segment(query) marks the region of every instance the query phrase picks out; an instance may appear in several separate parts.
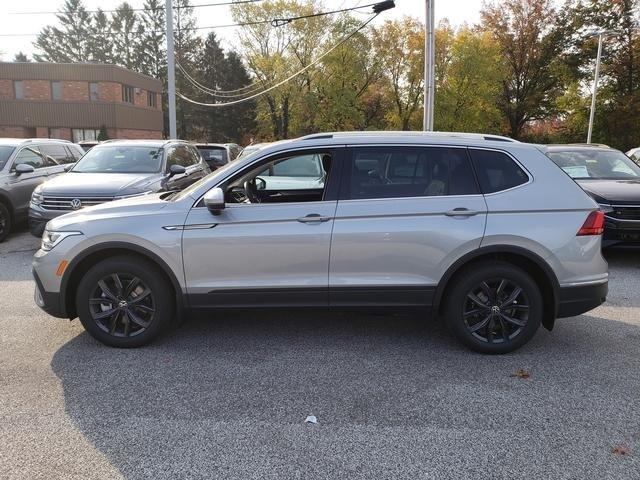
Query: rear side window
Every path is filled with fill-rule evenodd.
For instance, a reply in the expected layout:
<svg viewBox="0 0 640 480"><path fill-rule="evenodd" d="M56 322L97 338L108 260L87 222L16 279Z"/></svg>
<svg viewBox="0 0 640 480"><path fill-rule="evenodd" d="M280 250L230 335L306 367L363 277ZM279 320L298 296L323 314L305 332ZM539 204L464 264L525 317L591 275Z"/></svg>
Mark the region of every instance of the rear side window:
<svg viewBox="0 0 640 480"><path fill-rule="evenodd" d="M49 145L41 145L40 150L45 156L48 162L53 165L59 165L63 164L72 163L76 161L69 153L65 146L61 145L56 145L53 144Z"/></svg>
<svg viewBox="0 0 640 480"><path fill-rule="evenodd" d="M465 149L440 147L367 147L365 148L354 148L349 168L348 182L345 182L343 198L359 199L382 198L391 198L478 194L479 190Z"/></svg>
<svg viewBox="0 0 640 480"><path fill-rule="evenodd" d="M509 189L525 183L530 179L523 169L506 154L497 151L468 149L470 153L482 192L485 194L493 193Z"/></svg>

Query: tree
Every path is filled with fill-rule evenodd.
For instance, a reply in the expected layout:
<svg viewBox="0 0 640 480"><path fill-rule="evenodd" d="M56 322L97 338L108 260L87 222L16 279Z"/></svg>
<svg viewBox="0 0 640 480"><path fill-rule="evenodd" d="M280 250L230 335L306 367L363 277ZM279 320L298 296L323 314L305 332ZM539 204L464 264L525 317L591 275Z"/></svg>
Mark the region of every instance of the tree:
<svg viewBox="0 0 640 480"><path fill-rule="evenodd" d="M422 116L419 108L422 104L423 92L424 46L424 26L417 20L410 17L405 17L400 20L388 20L380 27L373 29L372 36L372 41L376 54L383 66L384 86L393 102L395 108L387 114L390 127L402 130L417 129L422 127Z"/></svg>
<svg viewBox="0 0 640 480"><path fill-rule="evenodd" d="M99 141L104 141L109 139L109 134L108 136L107 130L105 125L102 125L100 128L99 133L97 139Z"/></svg>
<svg viewBox="0 0 640 480"><path fill-rule="evenodd" d="M103 63L112 63L116 60L113 54L114 47L113 36L109 19L105 12L99 9L93 15L91 21L91 29L92 33L87 40L87 48L92 62Z"/></svg>
<svg viewBox="0 0 640 480"><path fill-rule="evenodd" d="M41 53L34 54L34 59L39 62L87 62L91 53L88 48L88 39L92 33L90 29L90 16L81 0L65 0L62 10L56 16L59 26L46 26L38 36L34 44Z"/></svg>
<svg viewBox="0 0 640 480"><path fill-rule="evenodd" d="M30 62L30 60L26 54L21 51L20 51L16 54L15 55L13 61L16 62Z"/></svg>
<svg viewBox="0 0 640 480"><path fill-rule="evenodd" d="M486 4L481 13L483 28L490 32L498 45L504 74L498 105L508 123L508 134L514 138L520 138L524 128L530 121L547 117L554 113L555 98L560 92L561 84L554 70L562 45L562 31L557 27L555 10L550 6L550 0L504 0Z"/></svg>
<svg viewBox="0 0 640 480"><path fill-rule="evenodd" d="M144 73L153 77L163 80L163 84L166 83L166 63L165 40L165 8L164 3L160 0L145 0L143 6L144 10L140 14L139 23L142 27L142 34L138 46L139 50L137 56L140 61L140 70Z"/></svg>
<svg viewBox="0 0 640 480"><path fill-rule="evenodd" d="M111 28L113 32L113 56L114 62L128 69L135 70L139 69L141 64L139 55L140 51L140 42L143 31L136 15L130 4L124 2L117 7L111 19Z"/></svg>

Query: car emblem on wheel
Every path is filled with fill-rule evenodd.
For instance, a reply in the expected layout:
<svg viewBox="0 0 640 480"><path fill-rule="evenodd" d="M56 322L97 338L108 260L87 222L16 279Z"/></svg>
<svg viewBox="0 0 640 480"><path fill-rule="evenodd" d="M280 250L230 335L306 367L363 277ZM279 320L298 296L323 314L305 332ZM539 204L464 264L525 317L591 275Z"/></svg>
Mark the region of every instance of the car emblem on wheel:
<svg viewBox="0 0 640 480"><path fill-rule="evenodd" d="M73 210L77 210L81 208L82 207L82 203L80 199L76 198L71 201L70 205Z"/></svg>

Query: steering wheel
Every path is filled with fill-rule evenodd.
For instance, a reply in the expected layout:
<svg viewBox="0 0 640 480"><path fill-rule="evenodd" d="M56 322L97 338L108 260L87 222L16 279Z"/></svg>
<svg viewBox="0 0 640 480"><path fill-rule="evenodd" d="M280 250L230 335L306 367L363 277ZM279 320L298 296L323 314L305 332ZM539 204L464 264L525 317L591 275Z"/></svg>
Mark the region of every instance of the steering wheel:
<svg viewBox="0 0 640 480"><path fill-rule="evenodd" d="M258 195L258 190L256 184L255 179L250 179L244 182L244 190L247 197L251 203L261 203Z"/></svg>

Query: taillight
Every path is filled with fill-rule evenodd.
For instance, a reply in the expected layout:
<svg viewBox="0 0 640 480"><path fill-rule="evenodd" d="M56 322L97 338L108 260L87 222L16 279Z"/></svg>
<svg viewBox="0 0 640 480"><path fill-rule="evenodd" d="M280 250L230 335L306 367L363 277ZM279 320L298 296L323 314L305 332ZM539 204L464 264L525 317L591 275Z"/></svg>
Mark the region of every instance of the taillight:
<svg viewBox="0 0 640 480"><path fill-rule="evenodd" d="M576 236L602 235L604 228L604 221L605 217L603 211L597 210L599 211L594 211L589 214L583 225L578 232Z"/></svg>

